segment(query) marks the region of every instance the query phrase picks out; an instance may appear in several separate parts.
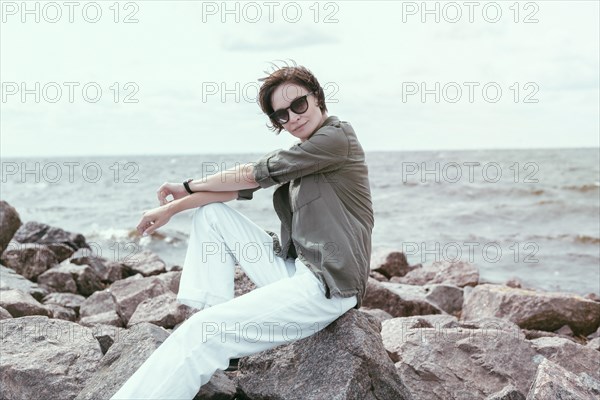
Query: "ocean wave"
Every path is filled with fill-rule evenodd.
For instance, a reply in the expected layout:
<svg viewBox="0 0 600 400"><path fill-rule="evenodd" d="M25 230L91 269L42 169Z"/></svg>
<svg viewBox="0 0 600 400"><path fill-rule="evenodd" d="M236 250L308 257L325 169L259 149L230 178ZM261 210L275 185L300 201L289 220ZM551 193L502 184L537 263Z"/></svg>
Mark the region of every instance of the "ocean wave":
<svg viewBox="0 0 600 400"><path fill-rule="evenodd" d="M557 235L533 235L528 237L527 240L553 240L566 241L574 243L585 244L591 244L595 245L600 244L600 238L586 235L582 235L578 234L577 235L567 234L559 234Z"/></svg>
<svg viewBox="0 0 600 400"><path fill-rule="evenodd" d="M575 191L583 193L594 191L596 191L600 189L600 182L596 182L592 184L575 185L565 186L561 187L563 189Z"/></svg>

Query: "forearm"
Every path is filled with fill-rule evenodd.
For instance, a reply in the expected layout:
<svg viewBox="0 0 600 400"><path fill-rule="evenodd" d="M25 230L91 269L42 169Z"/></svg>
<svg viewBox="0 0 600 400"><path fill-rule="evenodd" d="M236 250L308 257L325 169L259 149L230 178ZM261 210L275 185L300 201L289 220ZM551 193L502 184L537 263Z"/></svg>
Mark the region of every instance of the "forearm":
<svg viewBox="0 0 600 400"><path fill-rule="evenodd" d="M227 202L236 199L238 195L238 191L216 191L212 192L198 192L170 202L166 205L172 215L188 209L200 207L213 202Z"/></svg>
<svg viewBox="0 0 600 400"><path fill-rule="evenodd" d="M207 191L212 192L231 191L235 191L257 187L258 185L254 179L254 169L252 163L237 165L235 168L228 169L207 177L191 181L189 184L190 189L194 192L203 192Z"/></svg>

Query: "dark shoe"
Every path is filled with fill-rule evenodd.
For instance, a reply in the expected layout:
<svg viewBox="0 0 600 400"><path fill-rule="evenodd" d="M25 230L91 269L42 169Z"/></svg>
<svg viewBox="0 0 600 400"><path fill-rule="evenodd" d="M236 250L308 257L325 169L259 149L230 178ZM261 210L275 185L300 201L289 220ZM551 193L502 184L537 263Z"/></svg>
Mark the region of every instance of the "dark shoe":
<svg viewBox="0 0 600 400"><path fill-rule="evenodd" d="M238 369L239 358L232 358L230 360L229 367L224 371L237 371Z"/></svg>

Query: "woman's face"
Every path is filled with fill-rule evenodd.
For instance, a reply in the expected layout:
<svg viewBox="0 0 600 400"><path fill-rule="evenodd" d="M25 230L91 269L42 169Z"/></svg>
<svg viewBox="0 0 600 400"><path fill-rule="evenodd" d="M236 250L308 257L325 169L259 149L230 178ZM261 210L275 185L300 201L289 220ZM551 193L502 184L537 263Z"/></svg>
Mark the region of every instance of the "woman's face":
<svg viewBox="0 0 600 400"><path fill-rule="evenodd" d="M284 83L275 88L271 97L271 103L274 110L287 109L289 119L286 123L282 124L284 129L294 136L304 141L310 137L323 123L327 117L327 113L321 111L317 104L316 93L307 95L308 107L305 112L297 114L289 108L291 103L296 99L309 93L309 90L302 86L292 83Z"/></svg>

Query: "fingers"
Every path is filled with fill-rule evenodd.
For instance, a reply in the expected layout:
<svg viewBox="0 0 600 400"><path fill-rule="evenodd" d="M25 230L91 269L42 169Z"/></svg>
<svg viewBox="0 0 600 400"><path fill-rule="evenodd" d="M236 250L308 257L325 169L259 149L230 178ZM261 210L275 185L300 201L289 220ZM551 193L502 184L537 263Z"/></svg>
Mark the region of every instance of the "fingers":
<svg viewBox="0 0 600 400"><path fill-rule="evenodd" d="M166 187L167 183L163 183L165 184L161 185L157 192L157 197L160 205L162 205L166 204L166 196L167 196L169 192L168 191L165 187Z"/></svg>

